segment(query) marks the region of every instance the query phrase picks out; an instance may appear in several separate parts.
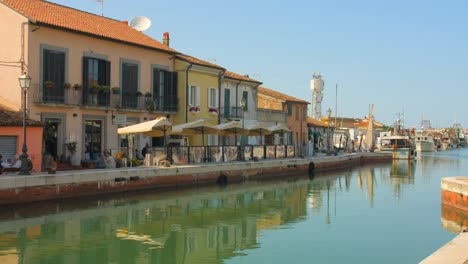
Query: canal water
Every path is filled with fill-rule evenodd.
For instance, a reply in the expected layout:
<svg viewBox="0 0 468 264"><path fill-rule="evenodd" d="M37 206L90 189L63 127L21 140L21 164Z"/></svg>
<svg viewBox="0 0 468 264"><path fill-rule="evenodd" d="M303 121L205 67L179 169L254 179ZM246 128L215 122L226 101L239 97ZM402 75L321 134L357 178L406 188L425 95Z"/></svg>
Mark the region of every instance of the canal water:
<svg viewBox="0 0 468 264"><path fill-rule="evenodd" d="M0 263L87 263L230 263L417 263L455 237L460 228L459 223L468 217L468 213L441 206L440 181L442 177L468 175L468 148L422 155L414 162L405 161L361 166L346 170L295 176L281 181L252 182L174 191L149 191L102 198L68 200L59 202L46 202L0 209Z"/></svg>

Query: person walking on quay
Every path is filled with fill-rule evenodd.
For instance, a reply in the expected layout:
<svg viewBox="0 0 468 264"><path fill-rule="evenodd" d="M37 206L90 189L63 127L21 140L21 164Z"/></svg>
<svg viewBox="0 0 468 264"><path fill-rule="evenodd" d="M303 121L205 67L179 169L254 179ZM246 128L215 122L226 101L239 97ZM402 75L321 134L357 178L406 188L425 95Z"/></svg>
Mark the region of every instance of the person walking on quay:
<svg viewBox="0 0 468 264"><path fill-rule="evenodd" d="M149 154L149 143L146 143L144 148L143 148L141 153L142 153L144 159L146 156L146 154Z"/></svg>

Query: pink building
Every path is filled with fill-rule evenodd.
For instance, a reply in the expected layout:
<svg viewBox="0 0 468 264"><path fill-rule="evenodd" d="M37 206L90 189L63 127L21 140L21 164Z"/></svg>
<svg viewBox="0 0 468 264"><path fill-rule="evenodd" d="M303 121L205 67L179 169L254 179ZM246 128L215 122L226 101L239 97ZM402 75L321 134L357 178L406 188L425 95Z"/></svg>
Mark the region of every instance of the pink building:
<svg viewBox="0 0 468 264"><path fill-rule="evenodd" d="M174 69L173 57L177 52L166 45L129 26L126 21L119 21L40 0L1 0L0 5L0 30L3 39L0 51L0 77L1 83L0 104L17 111L22 108L20 87L17 79L25 71L32 79L27 102L29 119L41 121L45 124L44 135L36 135L35 140L39 145L43 143L43 153L48 152L60 159L70 158L73 165L78 165L85 156L85 150L89 150L91 159L97 158L98 153L106 149L118 150L129 145L140 150L146 143L152 141L150 137L136 136L130 140L117 134L117 127L136 123L162 116L172 117L178 110L177 73ZM76 143L76 149L70 152L70 143Z"/></svg>

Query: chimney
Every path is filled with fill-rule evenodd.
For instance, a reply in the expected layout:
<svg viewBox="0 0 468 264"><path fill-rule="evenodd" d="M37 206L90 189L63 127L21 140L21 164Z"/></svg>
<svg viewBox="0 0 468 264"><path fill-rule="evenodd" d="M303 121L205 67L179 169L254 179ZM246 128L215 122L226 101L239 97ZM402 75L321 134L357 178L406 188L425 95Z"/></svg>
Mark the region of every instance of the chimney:
<svg viewBox="0 0 468 264"><path fill-rule="evenodd" d="M163 44L169 47L170 45L169 40L170 42L169 33L170 32L165 32L163 35Z"/></svg>
<svg viewBox="0 0 468 264"><path fill-rule="evenodd" d="M128 25L128 21L126 20L121 21L123 24Z"/></svg>

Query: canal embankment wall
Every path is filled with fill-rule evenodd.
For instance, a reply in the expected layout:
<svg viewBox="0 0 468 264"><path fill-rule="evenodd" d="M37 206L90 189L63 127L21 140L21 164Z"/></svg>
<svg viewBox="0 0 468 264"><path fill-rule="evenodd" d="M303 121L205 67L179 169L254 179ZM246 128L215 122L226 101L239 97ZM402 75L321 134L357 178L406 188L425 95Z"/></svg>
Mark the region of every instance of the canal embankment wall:
<svg viewBox="0 0 468 264"><path fill-rule="evenodd" d="M390 154L370 153L353 153L336 156L324 156L305 158L295 158L276 160L267 160L243 162L203 164L165 167L144 167L73 171L59 172L55 174L39 173L31 175L21 175L9 174L0 176L0 204L5 205L77 197L89 196L149 189L163 189L206 185L217 183L223 184L264 179L278 179L308 173L345 168L368 163L389 162L393 159Z"/></svg>
<svg viewBox="0 0 468 264"><path fill-rule="evenodd" d="M458 263L468 263L468 250L465 249L468 244L468 226L465 226L467 220L463 217L459 217L457 213L455 213L451 209L449 215L442 215L442 225L447 229L455 231L462 231L459 235L422 261L421 263L427 264ZM446 177L441 180L441 194L442 206L455 208L461 210L461 212L468 212L468 177ZM442 214L448 214L447 210L443 210Z"/></svg>

